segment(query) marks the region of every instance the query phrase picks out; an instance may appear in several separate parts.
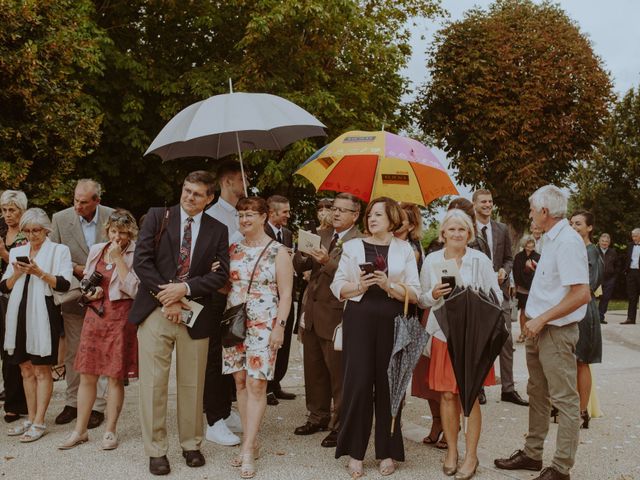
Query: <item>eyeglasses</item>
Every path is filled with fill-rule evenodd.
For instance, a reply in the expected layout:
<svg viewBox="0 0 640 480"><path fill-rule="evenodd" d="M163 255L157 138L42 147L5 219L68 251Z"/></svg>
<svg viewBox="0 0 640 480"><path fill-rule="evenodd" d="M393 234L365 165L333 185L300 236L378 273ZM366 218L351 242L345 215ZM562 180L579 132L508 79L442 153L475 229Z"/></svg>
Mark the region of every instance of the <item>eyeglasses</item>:
<svg viewBox="0 0 640 480"><path fill-rule="evenodd" d="M109 218L110 221L121 223L131 223L131 219L128 215L124 214L112 213Z"/></svg>
<svg viewBox="0 0 640 480"><path fill-rule="evenodd" d="M238 218L241 219L246 219L250 220L254 218L258 215L257 213L249 212L242 212L238 213Z"/></svg>
<svg viewBox="0 0 640 480"><path fill-rule="evenodd" d="M35 228L31 229L23 229L22 232L26 235L37 235L41 233L46 229L43 228Z"/></svg>
<svg viewBox="0 0 640 480"><path fill-rule="evenodd" d="M330 209L333 213L341 212L339 213L346 213L348 212L352 213L356 213L356 210L339 207L335 207L335 206Z"/></svg>

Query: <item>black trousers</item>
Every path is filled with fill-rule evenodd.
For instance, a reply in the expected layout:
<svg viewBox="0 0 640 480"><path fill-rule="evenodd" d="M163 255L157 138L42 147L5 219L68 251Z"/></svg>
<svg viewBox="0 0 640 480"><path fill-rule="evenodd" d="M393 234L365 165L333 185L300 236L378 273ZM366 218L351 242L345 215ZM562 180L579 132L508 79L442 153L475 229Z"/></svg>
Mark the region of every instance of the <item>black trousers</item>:
<svg viewBox="0 0 640 480"><path fill-rule="evenodd" d="M287 323L285 327L283 343L282 347L278 351L274 372L274 379L268 382L267 392L273 392L281 389L280 383L286 374L288 367L292 337L294 325L296 322L296 316L294 312L294 305L292 301L290 312L288 316Z"/></svg>
<svg viewBox="0 0 640 480"><path fill-rule="evenodd" d="M216 292L214 295L214 309L216 318L212 319L215 326L209 341L207 363L205 375L205 381L203 405L207 420L208 425L212 425L221 419L227 418L230 414L232 401L232 397L235 385L232 375L222 375L222 350L220 330L220 320L225 309L226 305L226 296Z"/></svg>
<svg viewBox="0 0 640 480"><path fill-rule="evenodd" d="M344 371L342 405L340 415L340 427L335 458L348 455L357 460L363 460L365 455L371 432L373 417L375 413L375 455L377 459L391 458L398 461L404 461L404 449L401 428L401 410L397 414L393 437L391 433L391 418L390 397L387 370L392 351L394 338L394 317L402 312L403 306L401 302L388 298L385 292L375 292L372 286L360 302L348 302L343 315L343 367Z"/></svg>
<svg viewBox="0 0 640 480"><path fill-rule="evenodd" d="M4 411L19 414L27 414L27 408L23 382L19 365L8 362L8 356L6 351L0 346L0 356L2 359L2 375L5 392ZM0 296L0 342L4 342L5 332L5 325L6 307L9 300L4 296Z"/></svg>
<svg viewBox="0 0 640 480"><path fill-rule="evenodd" d="M608 308L608 305L612 297L615 288L616 280L615 275L614 277L604 280L602 287L602 295L599 300L598 305L599 312L600 316L600 321L603 321Z"/></svg>
<svg viewBox="0 0 640 480"><path fill-rule="evenodd" d="M630 269L627 274L627 290L629 303L628 306L628 311L627 318L635 323L636 317L638 306L638 301L640 294L640 269Z"/></svg>

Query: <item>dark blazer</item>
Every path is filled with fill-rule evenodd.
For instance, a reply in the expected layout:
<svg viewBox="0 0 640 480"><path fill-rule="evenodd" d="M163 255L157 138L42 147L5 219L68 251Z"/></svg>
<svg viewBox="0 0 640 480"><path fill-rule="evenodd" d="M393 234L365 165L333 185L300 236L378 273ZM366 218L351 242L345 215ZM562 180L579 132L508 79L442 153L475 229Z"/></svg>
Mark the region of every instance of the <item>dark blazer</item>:
<svg viewBox="0 0 640 480"><path fill-rule="evenodd" d="M540 259L540 254L533 250L530 256L527 255L525 250L522 250L515 255L513 266L513 274L516 287L520 287L526 290L530 290L532 282L534 277L535 271L531 271L525 268L527 260L532 259L537 263Z"/></svg>
<svg viewBox="0 0 640 480"><path fill-rule="evenodd" d="M492 259L494 270L497 273L501 267L506 271L506 277L500 286L504 294L505 299L509 298L508 292L510 283L509 278L513 264L513 257L510 236L507 225L493 220L490 220L493 246L493 252L488 252L487 245L484 241L479 243L482 251Z"/></svg>
<svg viewBox="0 0 640 480"><path fill-rule="evenodd" d="M282 244L286 247L293 248L293 235L291 230L286 227L282 227L283 239ZM267 221L264 227L265 231L272 239L276 240L276 236L273 230Z"/></svg>
<svg viewBox="0 0 640 480"><path fill-rule="evenodd" d="M156 252L154 238L159 231L166 211L164 208L151 208L145 217L135 251L133 268L141 283L129 315L129 321L134 324L140 324L160 305L151 293L158 294L159 285L168 283L174 280L177 272L180 243L180 205L168 208L169 218L161 237ZM188 284L191 290L191 298L204 306L193 327L189 329L190 338L197 339L209 337L213 329L214 310L212 303L212 293L227 284L229 273L228 230L226 226L207 214L203 214L190 265ZM215 272L211 272L211 265L216 260L220 262L220 268Z"/></svg>
<svg viewBox="0 0 640 480"><path fill-rule="evenodd" d="M618 254L614 247L609 246L605 254L599 246L598 250L603 260L604 264L604 270L603 281L606 281L616 277L617 271ZM631 258L629 255L629 260L628 265L630 265Z"/></svg>

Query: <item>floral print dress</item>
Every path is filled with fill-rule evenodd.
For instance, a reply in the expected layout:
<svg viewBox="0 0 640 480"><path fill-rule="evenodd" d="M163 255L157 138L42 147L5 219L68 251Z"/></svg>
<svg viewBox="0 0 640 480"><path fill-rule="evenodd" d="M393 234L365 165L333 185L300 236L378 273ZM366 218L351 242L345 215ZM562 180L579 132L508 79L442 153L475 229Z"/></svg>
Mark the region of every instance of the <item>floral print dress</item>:
<svg viewBox="0 0 640 480"><path fill-rule="evenodd" d="M276 255L281 245L276 242L271 242L256 268L248 299L247 292L252 270L265 246L250 247L240 243L232 244L230 248L230 272L231 290L227 299L227 308L247 301L247 330L244 342L234 347L223 348L223 374L246 370L248 375L253 378L263 380L273 380L277 352L272 351L269 345L269 338L276 321L278 302L278 293L276 279Z"/></svg>

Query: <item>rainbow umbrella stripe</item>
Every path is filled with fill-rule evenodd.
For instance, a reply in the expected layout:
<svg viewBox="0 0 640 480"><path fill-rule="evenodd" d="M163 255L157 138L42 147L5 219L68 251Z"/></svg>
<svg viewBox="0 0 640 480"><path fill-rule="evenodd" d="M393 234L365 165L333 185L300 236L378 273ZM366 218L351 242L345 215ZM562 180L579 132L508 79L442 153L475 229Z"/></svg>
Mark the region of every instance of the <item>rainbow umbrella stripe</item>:
<svg viewBox="0 0 640 480"><path fill-rule="evenodd" d="M367 202L373 198L385 196L398 200L425 206L435 199L448 194L459 194L441 163L429 149L418 141L386 132L351 131L344 134L314 153L296 172L305 177L314 185L317 191L324 190L350 193Z"/></svg>

